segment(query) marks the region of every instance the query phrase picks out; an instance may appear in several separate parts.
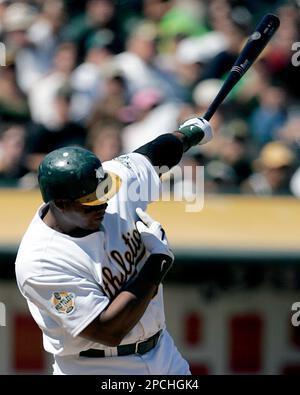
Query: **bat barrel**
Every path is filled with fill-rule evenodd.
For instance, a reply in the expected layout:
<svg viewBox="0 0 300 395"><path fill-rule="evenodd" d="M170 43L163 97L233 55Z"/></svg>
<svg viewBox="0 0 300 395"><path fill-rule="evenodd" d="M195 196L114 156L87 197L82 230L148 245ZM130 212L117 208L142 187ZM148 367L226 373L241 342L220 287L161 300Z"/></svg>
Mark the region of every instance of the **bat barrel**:
<svg viewBox="0 0 300 395"><path fill-rule="evenodd" d="M280 22L279 18L275 15L271 14L266 14L257 26L254 32L252 33L233 66L231 69L229 74L219 92L204 115L203 118L209 121L217 109L235 85L255 61L272 37L279 26Z"/></svg>

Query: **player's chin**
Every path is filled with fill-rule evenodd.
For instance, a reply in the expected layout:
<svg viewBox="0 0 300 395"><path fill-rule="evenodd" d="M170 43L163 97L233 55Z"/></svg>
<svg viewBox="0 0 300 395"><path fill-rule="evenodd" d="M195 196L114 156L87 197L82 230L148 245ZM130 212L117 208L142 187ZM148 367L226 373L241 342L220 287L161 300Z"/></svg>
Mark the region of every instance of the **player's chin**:
<svg viewBox="0 0 300 395"><path fill-rule="evenodd" d="M87 229L90 230L94 231L99 229L100 226L103 220L104 216L103 214L102 216L96 217L91 220L87 225Z"/></svg>

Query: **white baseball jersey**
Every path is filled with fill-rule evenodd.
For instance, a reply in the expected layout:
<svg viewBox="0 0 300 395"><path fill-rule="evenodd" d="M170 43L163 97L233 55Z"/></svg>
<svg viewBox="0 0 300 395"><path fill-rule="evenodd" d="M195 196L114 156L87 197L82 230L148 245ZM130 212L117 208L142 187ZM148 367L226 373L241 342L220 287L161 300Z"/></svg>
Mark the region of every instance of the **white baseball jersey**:
<svg viewBox="0 0 300 395"><path fill-rule="evenodd" d="M103 163L103 168L121 176L122 182L120 190L109 202L100 230L84 237L76 238L56 231L46 225L42 219L49 206L45 204L38 210L23 238L18 253L16 263L16 273L18 285L22 294L27 300L31 314L43 332L43 342L45 350L54 355L54 374L188 374L188 366L178 352L165 328L165 322L162 291L162 284L139 321L123 340L121 344L128 344L147 339L163 328L163 333L156 348L143 355L116 356L116 349L81 338L79 333L90 324L106 307L117 291L133 276L140 270L148 256L135 225L137 218L135 211L136 207L146 208L149 201L159 197L159 178L150 162L142 154L132 153ZM90 358L80 357L79 353L90 348L105 350L106 358Z"/></svg>

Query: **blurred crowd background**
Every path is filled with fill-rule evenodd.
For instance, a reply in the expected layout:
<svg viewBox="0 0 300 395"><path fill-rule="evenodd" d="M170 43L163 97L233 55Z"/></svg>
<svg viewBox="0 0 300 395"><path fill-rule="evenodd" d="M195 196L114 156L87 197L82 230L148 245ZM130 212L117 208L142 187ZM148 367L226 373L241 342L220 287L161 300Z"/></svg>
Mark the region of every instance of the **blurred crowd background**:
<svg viewBox="0 0 300 395"><path fill-rule="evenodd" d="M176 130L179 123L191 116L204 114L249 35L265 12L272 12L280 16L281 24L276 35L255 64L233 91L211 121L215 134L214 140L206 146L196 146L184 156L181 165L205 166L205 192L210 193L236 193L260 195L293 195L300 198L300 110L299 67L292 60L293 55L297 58L294 45L300 41L300 1L252 0L245 1L225 0L81 0L75 1L63 0L8 1L0 0L0 34L1 48L0 87L0 186L31 189L37 186L37 168L44 155L54 149L68 145L80 145L92 150L104 161L133 150L161 134Z"/></svg>
<svg viewBox="0 0 300 395"><path fill-rule="evenodd" d="M0 0L0 187L2 231L0 235L0 300L7 308L7 327L0 327L0 373L49 372L52 361L43 351L41 335L16 287L14 263L19 241L40 199L37 187L37 170L40 162L49 151L67 145L80 145L92 150L104 161L134 150L161 134L173 132L187 118L205 113L250 34L264 14L270 12L279 15L282 25L257 61L237 85L211 120L215 135L213 141L206 145L194 147L185 154L179 166L195 170L184 172L185 180L180 180L180 171L164 178L166 188L171 185L175 194L182 186L199 187L199 166L204 166L205 193L209 194L207 208L188 217L181 205L158 202L149 208L150 214L168 227L169 238L176 251L176 263L165 287L166 316L170 332L189 363L194 374L220 374L261 373L265 374L300 373L300 326L291 326L291 306L299 300L300 278L299 253L299 201L295 199L253 199L245 195L267 196L280 195L300 197L300 0L52 0L14 1Z"/></svg>

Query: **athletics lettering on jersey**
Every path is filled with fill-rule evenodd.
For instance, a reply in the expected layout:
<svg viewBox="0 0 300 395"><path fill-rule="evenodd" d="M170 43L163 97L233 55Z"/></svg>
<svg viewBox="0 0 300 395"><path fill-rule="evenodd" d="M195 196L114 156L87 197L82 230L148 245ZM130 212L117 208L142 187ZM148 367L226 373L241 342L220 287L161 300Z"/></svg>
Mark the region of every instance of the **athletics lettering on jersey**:
<svg viewBox="0 0 300 395"><path fill-rule="evenodd" d="M122 238L126 246L128 246L128 250L122 255L119 251L113 249L110 253L110 257L117 264L120 269L119 274L114 276L110 268L106 267L102 268L103 283L103 287L106 293L112 298L118 290L127 282L130 277L134 276L137 272L137 266L144 256L146 252L145 246L143 244L139 233L135 228L132 233L128 232L126 234L122 234Z"/></svg>

